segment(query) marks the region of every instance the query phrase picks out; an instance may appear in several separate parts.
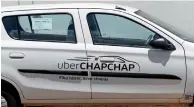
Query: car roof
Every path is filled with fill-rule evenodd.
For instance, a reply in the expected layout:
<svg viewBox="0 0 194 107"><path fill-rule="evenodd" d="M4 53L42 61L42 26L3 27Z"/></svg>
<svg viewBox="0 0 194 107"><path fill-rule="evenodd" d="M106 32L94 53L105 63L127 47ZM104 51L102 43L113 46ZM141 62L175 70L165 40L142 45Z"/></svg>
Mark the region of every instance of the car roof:
<svg viewBox="0 0 194 107"><path fill-rule="evenodd" d="M33 10L49 9L66 9L64 8L73 9L75 8L80 9L110 9L114 10L117 9L125 11L126 9L126 11L135 12L139 10L140 9L138 9L131 7L118 5L114 4L98 3L65 3L63 4L42 4L28 5L16 6L12 6L2 7L1 13L2 12L7 12L18 11Z"/></svg>

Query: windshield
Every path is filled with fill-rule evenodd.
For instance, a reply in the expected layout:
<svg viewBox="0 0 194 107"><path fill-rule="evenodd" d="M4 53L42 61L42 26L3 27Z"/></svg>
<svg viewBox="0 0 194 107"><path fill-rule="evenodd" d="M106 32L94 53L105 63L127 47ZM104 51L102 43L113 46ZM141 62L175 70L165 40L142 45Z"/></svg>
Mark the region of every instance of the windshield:
<svg viewBox="0 0 194 107"><path fill-rule="evenodd" d="M189 41L194 43L194 35L191 35L179 29L178 28L164 22L163 22L160 20L151 16L148 14L142 11L137 11L136 14L145 18L149 20L150 21L151 21L156 24L169 31L179 37L183 39L184 40Z"/></svg>

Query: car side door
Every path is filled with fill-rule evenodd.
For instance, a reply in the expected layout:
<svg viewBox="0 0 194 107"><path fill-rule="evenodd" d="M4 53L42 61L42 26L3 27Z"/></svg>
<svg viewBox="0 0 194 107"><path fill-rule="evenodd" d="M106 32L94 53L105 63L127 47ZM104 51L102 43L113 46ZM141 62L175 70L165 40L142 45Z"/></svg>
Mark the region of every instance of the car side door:
<svg viewBox="0 0 194 107"><path fill-rule="evenodd" d="M86 38L86 47L88 59L89 59L87 68L91 71L91 75L93 79L91 82L92 94L92 98L95 99L99 98L104 99L122 98L125 99L151 99L182 98L184 93L185 84L186 78L186 72L184 51L182 45L175 40L167 35L163 32L142 20L130 14L123 12L115 10L95 9L80 9L79 12L81 17L81 21L83 26L84 36ZM152 48L149 44L150 41L158 38L163 38L176 48L175 50L165 50Z"/></svg>
<svg viewBox="0 0 194 107"><path fill-rule="evenodd" d="M78 9L50 9L48 10L32 10L9 12L5 13L2 20L5 27L6 33L4 33L7 38L3 40L2 47L2 65L3 71L9 71L5 73L3 72L2 75L8 78L10 78L19 85L23 94L24 98L29 99L49 100L66 99L91 99L91 94L90 81L86 80L82 80L82 77L88 77L88 71L80 69L80 61L87 63L86 56L85 44L82 31L78 13Z"/></svg>

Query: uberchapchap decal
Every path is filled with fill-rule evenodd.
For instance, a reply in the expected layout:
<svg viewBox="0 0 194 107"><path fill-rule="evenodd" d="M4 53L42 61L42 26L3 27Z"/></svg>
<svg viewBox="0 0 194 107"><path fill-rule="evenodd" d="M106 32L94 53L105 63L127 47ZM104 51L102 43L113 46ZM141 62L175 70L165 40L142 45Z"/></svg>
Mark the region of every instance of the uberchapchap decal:
<svg viewBox="0 0 194 107"><path fill-rule="evenodd" d="M58 63L58 69L79 69L84 70L101 71L113 71L132 72L138 72L140 71L140 67L139 64L133 61L130 61L119 56L98 56L100 57L93 56L90 56L86 57L76 57L72 59L66 59L68 60L61 63ZM108 59L106 58L111 58L115 60L102 60L103 58Z"/></svg>
<svg viewBox="0 0 194 107"><path fill-rule="evenodd" d="M159 79L178 80L182 80L181 78L175 75L165 74L155 74L143 73L139 73L140 69L140 68L139 64L133 61L130 61L123 58L119 56L101 56L97 57L93 56L90 56L86 57L76 57L73 59L67 59L66 61L59 63L58 64L58 69L61 69L59 70L47 70L27 69L18 69L19 72L24 73L28 73L47 74L56 74L60 75L59 78L59 79L68 80L78 80L76 79L83 80L93 80L108 81L108 77L129 78L133 78L152 79ZM91 71L91 76L93 77L88 77L88 71ZM71 75L69 76L62 76L64 75Z"/></svg>

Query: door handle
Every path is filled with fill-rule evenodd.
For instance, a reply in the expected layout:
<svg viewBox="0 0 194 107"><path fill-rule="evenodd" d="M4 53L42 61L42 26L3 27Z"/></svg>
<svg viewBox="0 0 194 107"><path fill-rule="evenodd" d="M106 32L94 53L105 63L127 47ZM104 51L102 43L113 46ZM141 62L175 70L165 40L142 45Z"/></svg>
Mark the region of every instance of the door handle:
<svg viewBox="0 0 194 107"><path fill-rule="evenodd" d="M114 63L115 59L116 58L110 57L101 57L100 60L100 62L105 63Z"/></svg>
<svg viewBox="0 0 194 107"><path fill-rule="evenodd" d="M18 53L14 52L15 53L10 53L9 56L9 58L14 59L22 59L26 56L22 53Z"/></svg>

